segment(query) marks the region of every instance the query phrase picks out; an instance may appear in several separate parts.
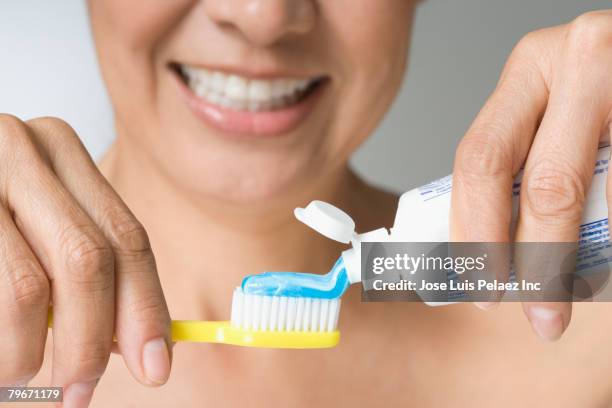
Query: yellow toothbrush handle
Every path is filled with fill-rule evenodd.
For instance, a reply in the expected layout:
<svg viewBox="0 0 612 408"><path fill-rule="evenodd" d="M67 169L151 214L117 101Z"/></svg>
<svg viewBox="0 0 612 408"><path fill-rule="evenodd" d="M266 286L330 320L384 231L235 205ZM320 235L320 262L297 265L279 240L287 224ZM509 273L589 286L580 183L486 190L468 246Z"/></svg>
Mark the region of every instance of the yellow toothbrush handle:
<svg viewBox="0 0 612 408"><path fill-rule="evenodd" d="M249 330L233 327L229 321L172 321L172 335L174 341L201 342L218 343L252 347L308 349L313 348L329 348L337 345L340 337L339 331L325 332L272 331Z"/></svg>
<svg viewBox="0 0 612 408"><path fill-rule="evenodd" d="M223 329L227 324L229 322L203 321L172 321L171 327L172 335L172 340L176 342L194 342L215 343L222 342L223 336Z"/></svg>
<svg viewBox="0 0 612 408"><path fill-rule="evenodd" d="M173 341L180 342L217 343L251 347L304 349L327 348L333 347L338 344L340 337L339 331L325 332L272 331L248 330L232 327L230 321L172 321L171 329ZM52 327L52 312L49 311L49 327Z"/></svg>

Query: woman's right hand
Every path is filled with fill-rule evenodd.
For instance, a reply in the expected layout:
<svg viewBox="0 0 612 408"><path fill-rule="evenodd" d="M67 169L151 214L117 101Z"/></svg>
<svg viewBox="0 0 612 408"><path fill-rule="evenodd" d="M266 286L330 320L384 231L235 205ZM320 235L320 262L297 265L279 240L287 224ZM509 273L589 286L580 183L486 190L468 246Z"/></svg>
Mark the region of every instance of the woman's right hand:
<svg viewBox="0 0 612 408"><path fill-rule="evenodd" d="M71 406L87 406L97 382L105 370L116 335L117 348L135 378L145 385L162 385L169 376L171 357L170 319L146 232L99 171L72 128L63 121L53 118L40 118L24 122L10 115L0 115L0 333L0 385L24 385L38 372L42 363L48 329L48 313L51 302L53 306L53 357L52 384L64 387L64 401Z"/></svg>

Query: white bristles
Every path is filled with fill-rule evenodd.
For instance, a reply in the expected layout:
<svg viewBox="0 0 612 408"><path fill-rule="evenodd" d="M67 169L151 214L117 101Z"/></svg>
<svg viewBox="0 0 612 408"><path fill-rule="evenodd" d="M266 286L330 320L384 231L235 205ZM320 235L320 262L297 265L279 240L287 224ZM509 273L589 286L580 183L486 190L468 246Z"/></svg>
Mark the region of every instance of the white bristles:
<svg viewBox="0 0 612 408"><path fill-rule="evenodd" d="M279 307L279 303L280 297L272 297L272 303L270 315L270 326L269 330L273 331L277 331L278 311ZM248 323L248 317L245 310L241 314L244 318L244 322L235 326L237 326L245 328Z"/></svg>
<svg viewBox="0 0 612 408"><path fill-rule="evenodd" d="M313 331L319 331L320 313L320 309L321 301L313 301L312 304L312 309L310 317L310 330Z"/></svg>
<svg viewBox="0 0 612 408"><path fill-rule="evenodd" d="M319 325L319 331L326 331L327 329L328 316L328 312L330 304L330 300L324 300L321 305L321 317Z"/></svg>
<svg viewBox="0 0 612 408"><path fill-rule="evenodd" d="M278 319L276 330L280 331L284 331L286 328L287 303L288 298L286 297L280 297L279 313L279 321Z"/></svg>
<svg viewBox="0 0 612 408"><path fill-rule="evenodd" d="M231 317L232 326L250 330L273 331L311 331L330 332L336 330L340 308L341 299L326 299L251 295L244 294L240 288L236 288L233 294Z"/></svg>
<svg viewBox="0 0 612 408"><path fill-rule="evenodd" d="M270 322L270 314L272 299L271 297L265 296L267 297L263 297L262 318L262 323L261 330L264 331L268 330L268 329Z"/></svg>
<svg viewBox="0 0 612 408"><path fill-rule="evenodd" d="M293 297L292 297L288 299L288 309L286 325L286 330L289 331L293 331L295 326L296 310L297 298Z"/></svg>
<svg viewBox="0 0 612 408"><path fill-rule="evenodd" d="M297 301L296 319L294 329L296 331L301 331L303 326L303 320L305 304L305 299L303 298L298 298Z"/></svg>

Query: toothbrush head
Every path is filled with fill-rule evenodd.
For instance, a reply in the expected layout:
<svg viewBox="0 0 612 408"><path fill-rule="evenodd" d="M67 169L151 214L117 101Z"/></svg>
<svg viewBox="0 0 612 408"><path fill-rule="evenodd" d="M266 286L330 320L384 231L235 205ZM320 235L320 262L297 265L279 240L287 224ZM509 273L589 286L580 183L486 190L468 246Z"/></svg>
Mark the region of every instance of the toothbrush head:
<svg viewBox="0 0 612 408"><path fill-rule="evenodd" d="M248 333L241 345L276 348L327 348L336 346L339 341L339 332L337 328L341 299L333 299L245 294L241 288L236 288L233 294L231 320L231 328L239 333Z"/></svg>

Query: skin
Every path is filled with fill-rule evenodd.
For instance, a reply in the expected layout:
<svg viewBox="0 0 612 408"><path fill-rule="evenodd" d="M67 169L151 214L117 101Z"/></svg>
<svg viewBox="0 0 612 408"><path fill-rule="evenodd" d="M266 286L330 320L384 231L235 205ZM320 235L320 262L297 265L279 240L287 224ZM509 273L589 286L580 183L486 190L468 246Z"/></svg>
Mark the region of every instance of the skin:
<svg viewBox="0 0 612 408"><path fill-rule="evenodd" d="M519 304L505 304L486 315L466 304L437 310L417 304L361 304L357 287L344 298L340 329L346 333L339 348L329 351L248 350L230 347L169 343L169 306L176 319L226 320L230 309L229 293L245 274L266 270L327 271L342 249L293 221L292 209L316 198L331 202L350 212L362 231L392 225L397 197L363 183L347 166L348 158L379 122L395 96L404 74L414 2L238 0L179 1L143 0L102 0L89 3L92 26L103 74L115 109L117 140L97 168L70 127L59 119L43 118L25 122L6 114L0 118L0 140L4 145L0 181L1 212L0 319L5 334L0 339L0 384L20 384L39 374L31 385L65 385L65 407L86 407L101 377L93 406L160 406L311 405L374 406L385 400L389 405L444 406L448 405L509 406L537 401L550 406L602 406L610 403L612 386L606 367L612 362L608 348L612 319L606 304L575 307L576 321L565 337L553 346L539 342L518 312ZM517 240L575 240L598 138L609 128L612 109L612 28L610 11L583 15L570 24L529 34L512 54L498 86L457 150L451 226L452 239L467 241L508 241L511 180L524 161L527 169ZM193 116L173 88L167 63L174 61L330 77L330 83L314 111L294 131L275 139L237 139L219 133ZM570 304L522 305L538 335L556 340L569 325ZM45 346L48 303L52 296L54 309L53 342ZM166 386L155 391L135 384L160 385L168 380L173 357L173 374ZM535 306L560 313L537 313Z"/></svg>

